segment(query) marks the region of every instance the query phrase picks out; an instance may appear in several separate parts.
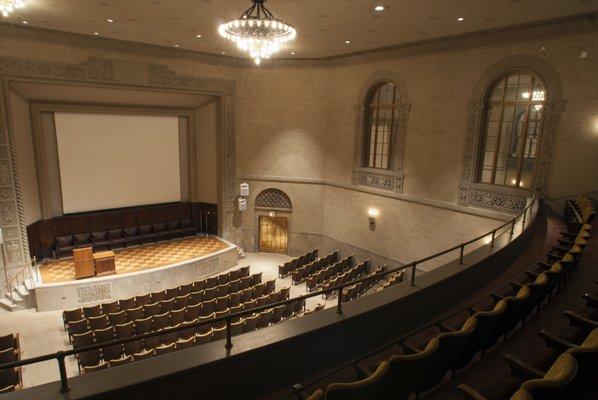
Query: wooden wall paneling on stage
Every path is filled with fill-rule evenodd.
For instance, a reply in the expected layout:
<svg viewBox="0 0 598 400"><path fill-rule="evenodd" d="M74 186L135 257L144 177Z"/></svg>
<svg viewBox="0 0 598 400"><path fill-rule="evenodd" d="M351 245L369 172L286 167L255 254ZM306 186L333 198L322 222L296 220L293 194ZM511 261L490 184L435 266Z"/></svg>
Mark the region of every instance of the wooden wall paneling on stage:
<svg viewBox="0 0 598 400"><path fill-rule="evenodd" d="M106 226L106 229L109 230L117 229L122 227L121 214L118 210L113 212L107 212L103 214Z"/></svg>
<svg viewBox="0 0 598 400"><path fill-rule="evenodd" d="M121 218L122 226L125 227L131 227L138 226L138 222L137 217L135 210L123 210L121 214Z"/></svg>
<svg viewBox="0 0 598 400"><path fill-rule="evenodd" d="M94 232L106 230L106 225L103 214L93 214L88 216L88 221L91 232Z"/></svg>
<svg viewBox="0 0 598 400"><path fill-rule="evenodd" d="M86 233L90 232L90 229L88 221L88 216L86 215L76 215L78 216L66 217L71 220L72 232L74 234L82 233Z"/></svg>
<svg viewBox="0 0 598 400"><path fill-rule="evenodd" d="M136 212L136 216L139 223L139 225L145 225L153 223L152 219L152 215L150 209L148 208L141 208L134 211Z"/></svg>

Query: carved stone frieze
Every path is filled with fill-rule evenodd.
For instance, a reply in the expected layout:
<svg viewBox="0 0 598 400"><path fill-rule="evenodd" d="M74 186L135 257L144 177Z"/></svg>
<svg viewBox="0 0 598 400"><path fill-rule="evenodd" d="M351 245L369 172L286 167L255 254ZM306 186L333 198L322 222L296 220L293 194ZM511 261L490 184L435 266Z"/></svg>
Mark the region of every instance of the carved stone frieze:
<svg viewBox="0 0 598 400"><path fill-rule="evenodd" d="M402 175L394 174L378 173L362 170L355 170L353 173L353 184L356 185L366 186L391 191L397 193L403 193L403 182L404 178Z"/></svg>
<svg viewBox="0 0 598 400"><path fill-rule="evenodd" d="M469 206L495 210L497 211L513 213L519 213L523 211L527 204L527 200L528 196L525 194L516 195L518 194L497 191L489 189L484 189L473 186L463 185L459 187L459 204Z"/></svg>

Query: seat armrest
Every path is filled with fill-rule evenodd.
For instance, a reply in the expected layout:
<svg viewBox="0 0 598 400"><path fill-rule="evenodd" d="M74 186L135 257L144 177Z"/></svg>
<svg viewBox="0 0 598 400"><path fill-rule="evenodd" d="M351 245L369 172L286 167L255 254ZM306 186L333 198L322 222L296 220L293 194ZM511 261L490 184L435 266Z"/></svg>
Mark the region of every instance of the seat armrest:
<svg viewBox="0 0 598 400"><path fill-rule="evenodd" d="M480 312L482 311L477 308L473 307L468 307L466 311L470 313L470 315L472 315L476 313Z"/></svg>
<svg viewBox="0 0 598 400"><path fill-rule="evenodd" d="M561 254L554 253L550 252L552 253L547 254L547 258L551 259L552 260L563 258Z"/></svg>
<svg viewBox="0 0 598 400"><path fill-rule="evenodd" d="M539 336L543 338L547 347L554 349L561 353L566 351L572 348L577 347L576 345L565 340L545 330L540 330L538 333Z"/></svg>
<svg viewBox="0 0 598 400"><path fill-rule="evenodd" d="M598 308L598 296L591 294L585 293L587 294L582 295L582 298L586 300L586 303L588 307Z"/></svg>
<svg viewBox="0 0 598 400"><path fill-rule="evenodd" d="M525 273L528 278L535 279L539 276L539 274L531 271L525 271Z"/></svg>
<svg viewBox="0 0 598 400"><path fill-rule="evenodd" d="M537 264L544 269L549 269L553 266L551 264L544 262L540 261L542 262L538 262Z"/></svg>
<svg viewBox="0 0 598 400"><path fill-rule="evenodd" d="M535 379L540 379L544 376L544 372L539 370L519 359L509 354L502 356L503 360L509 364L511 372L511 375L515 376L524 380Z"/></svg>
<svg viewBox="0 0 598 400"><path fill-rule="evenodd" d="M490 296L492 297L495 303L497 303L501 300L505 297L496 293L492 293Z"/></svg>
<svg viewBox="0 0 598 400"><path fill-rule="evenodd" d="M590 319L575 312L571 311L566 311L563 313L569 320L570 325L577 326L587 330L591 330L598 327L598 322Z"/></svg>
<svg viewBox="0 0 598 400"><path fill-rule="evenodd" d="M442 323L436 323L435 326L439 328L441 331L442 332L453 332L457 331L453 328L441 322Z"/></svg>
<svg viewBox="0 0 598 400"><path fill-rule="evenodd" d="M468 400L489 400L474 389L467 385L462 383L458 385L457 389L464 398Z"/></svg>
<svg viewBox="0 0 598 400"><path fill-rule="evenodd" d="M522 288L523 286L523 284L513 281L512 281L508 284L510 284L514 291L516 291Z"/></svg>
<svg viewBox="0 0 598 400"><path fill-rule="evenodd" d="M352 364L352 366L356 372L358 380L362 380L368 377L372 374L371 370L365 365L362 363L354 363L356 364Z"/></svg>
<svg viewBox="0 0 598 400"><path fill-rule="evenodd" d="M421 352L422 350L418 348L417 347L404 342L402 342L398 343L402 346L405 352L405 354L415 354Z"/></svg>

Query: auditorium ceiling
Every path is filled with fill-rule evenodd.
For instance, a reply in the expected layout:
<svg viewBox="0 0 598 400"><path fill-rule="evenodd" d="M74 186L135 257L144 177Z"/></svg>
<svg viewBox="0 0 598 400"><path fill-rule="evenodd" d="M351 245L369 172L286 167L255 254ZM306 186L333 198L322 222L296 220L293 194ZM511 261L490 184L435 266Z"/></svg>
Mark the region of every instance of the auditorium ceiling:
<svg viewBox="0 0 598 400"><path fill-rule="evenodd" d="M297 40L280 52L277 57L288 58L323 58L423 40L584 13L598 10L598 0L327 0L269 0L266 4L275 15L294 25L298 32ZM249 0L26 0L27 7L2 20L16 24L150 44L208 53L242 56L232 45L220 38L217 32L217 25L226 19L238 17L250 4ZM373 11L376 5L387 6L383 12Z"/></svg>

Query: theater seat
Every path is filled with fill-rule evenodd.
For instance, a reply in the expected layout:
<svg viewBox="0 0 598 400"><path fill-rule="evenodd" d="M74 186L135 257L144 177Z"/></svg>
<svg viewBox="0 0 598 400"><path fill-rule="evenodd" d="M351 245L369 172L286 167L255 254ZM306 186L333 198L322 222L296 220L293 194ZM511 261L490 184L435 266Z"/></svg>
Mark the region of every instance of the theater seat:
<svg viewBox="0 0 598 400"><path fill-rule="evenodd" d="M577 372L577 363L574 357L568 353L562 353L557 359L546 373L542 379L535 379L529 380L523 383L520 388L529 392L534 399L556 399L561 397L569 388L576 376Z"/></svg>
<svg viewBox="0 0 598 400"><path fill-rule="evenodd" d="M155 242L155 235L152 229L152 225L150 224L145 224L147 225L143 225L139 226L139 233L141 237L141 241L143 244L153 242Z"/></svg>
<svg viewBox="0 0 598 400"><path fill-rule="evenodd" d="M155 236L155 240L157 241L161 241L168 240L169 238L169 233L166 229L166 225L163 221L159 223L154 223L152 226L153 232Z"/></svg>
<svg viewBox="0 0 598 400"><path fill-rule="evenodd" d="M182 232L183 232L180 226L180 222L177 220L172 220L167 222L166 226L169 233L169 237L172 239L173 238L178 238L182 236Z"/></svg>
<svg viewBox="0 0 598 400"><path fill-rule="evenodd" d="M97 231L91 233L91 237L92 243L93 248L97 250L104 249L108 249L110 244L110 242L108 239L107 235L107 231Z"/></svg>
<svg viewBox="0 0 598 400"><path fill-rule="evenodd" d="M136 227L130 227L124 228L124 232L125 242L126 246L139 245L141 244L141 236L138 231L138 227L134 226Z"/></svg>
<svg viewBox="0 0 598 400"><path fill-rule="evenodd" d="M55 246L54 256L57 258L63 257L71 254L73 249L75 248L74 238L71 234L66 236L60 236L56 237Z"/></svg>
<svg viewBox="0 0 598 400"><path fill-rule="evenodd" d="M90 233L79 233L74 235L74 239L75 245L77 248L90 247L92 246L91 235Z"/></svg>

